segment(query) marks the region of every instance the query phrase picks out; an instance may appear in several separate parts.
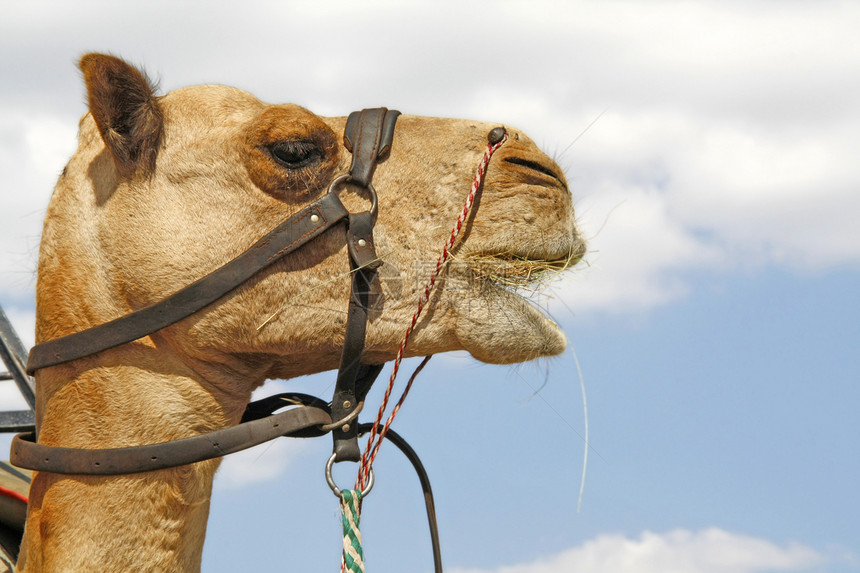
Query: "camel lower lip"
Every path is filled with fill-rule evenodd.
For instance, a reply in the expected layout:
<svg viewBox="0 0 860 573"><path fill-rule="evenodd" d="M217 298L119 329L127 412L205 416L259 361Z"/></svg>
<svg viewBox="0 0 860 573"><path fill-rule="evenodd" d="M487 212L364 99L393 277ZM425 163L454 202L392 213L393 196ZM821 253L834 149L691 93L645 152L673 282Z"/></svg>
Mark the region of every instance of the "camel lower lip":
<svg viewBox="0 0 860 573"><path fill-rule="evenodd" d="M566 339L562 330L543 310L520 293L486 281L482 290L482 304L467 307L468 312L462 315L457 332L466 349L477 359L489 363L507 364L526 361L542 356L552 356L563 352L566 345ZM501 322L493 320L493 315L501 311L507 319Z"/></svg>

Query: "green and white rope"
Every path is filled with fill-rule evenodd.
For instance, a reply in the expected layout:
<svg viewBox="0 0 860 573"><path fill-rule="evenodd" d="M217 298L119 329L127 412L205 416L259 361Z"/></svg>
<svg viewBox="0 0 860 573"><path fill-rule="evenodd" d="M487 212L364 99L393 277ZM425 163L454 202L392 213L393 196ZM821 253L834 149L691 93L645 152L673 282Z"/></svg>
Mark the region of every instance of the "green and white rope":
<svg viewBox="0 0 860 573"><path fill-rule="evenodd" d="M363 550L361 544L361 535L359 527L360 516L361 494L360 490L341 490L341 502L343 530L343 549L341 570L350 573L364 573Z"/></svg>

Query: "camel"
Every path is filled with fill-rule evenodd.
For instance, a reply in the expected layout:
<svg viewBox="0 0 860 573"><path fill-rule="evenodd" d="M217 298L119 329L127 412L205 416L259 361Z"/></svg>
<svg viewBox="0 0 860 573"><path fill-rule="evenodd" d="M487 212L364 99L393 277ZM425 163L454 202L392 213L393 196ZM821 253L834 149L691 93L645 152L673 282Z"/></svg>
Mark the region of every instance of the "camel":
<svg viewBox="0 0 860 573"><path fill-rule="evenodd" d="M297 105L270 105L237 88L215 85L190 86L158 96L143 72L113 56L89 54L80 59L90 110L80 121L79 147L61 173L47 211L38 262L36 342L41 342L93 327L162 299L228 261L310 201L326 192L329 181L349 167L350 155L341 140L345 117L320 117ZM332 228L204 310L138 341L36 372L39 443L80 448L105 448L157 443L237 425L254 389L267 381L336 369L343 341L350 276L344 233ZM456 248L457 263L450 265L411 339L407 357L464 349L483 363L514 363L562 353L567 341L558 326L516 292L475 271L469 261L494 259L509 266L582 258L585 246L575 223L571 194L561 169L522 132L507 126L508 140L492 158L478 201ZM70 476L41 472L34 475L18 571L199 571L216 459L177 468L122 476ZM390 155L373 176L380 202L374 240L383 262L377 278L381 301L371 312L363 361L377 364L394 358L429 266L455 221L490 132L497 124L404 115L399 119ZM367 208L360 192L343 192L342 200L351 210Z"/></svg>

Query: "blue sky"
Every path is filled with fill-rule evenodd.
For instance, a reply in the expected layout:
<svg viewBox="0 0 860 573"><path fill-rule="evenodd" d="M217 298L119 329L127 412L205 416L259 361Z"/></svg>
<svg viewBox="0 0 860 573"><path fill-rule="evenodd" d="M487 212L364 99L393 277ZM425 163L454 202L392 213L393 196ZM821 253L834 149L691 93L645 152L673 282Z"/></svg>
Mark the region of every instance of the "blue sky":
<svg viewBox="0 0 860 573"><path fill-rule="evenodd" d="M142 64L168 89L201 82L233 84L272 102L295 102L327 116L382 104L412 114L464 117L514 124L528 133L565 168L591 248L585 265L553 283L537 299L561 324L580 360L587 390L591 449L581 511L576 511L583 461L584 410L573 353L512 367L482 365L463 353L436 357L420 377L395 426L421 454L433 480L447 570L459 573L630 572L860 571L860 504L855 488L860 469L856 414L860 399L860 229L860 71L859 8L848 2L500 2L370 3L361 8L345 2L133 3L75 2L0 5L0 165L6 221L0 232L0 303L32 343L34 267L40 224L54 180L73 149L84 97L74 62L85 51L108 51ZM203 571L335 570L340 555L337 504L322 479L328 441L283 441L229 458L218 472ZM399 452L385 446L376 465L377 485L362 514L368 572L432 570L419 486ZM305 379L267 384L264 393L294 387L327 395L331 373ZM13 388L2 386L0 406L20 407ZM362 24L370 47L359 51L351 39Z"/></svg>

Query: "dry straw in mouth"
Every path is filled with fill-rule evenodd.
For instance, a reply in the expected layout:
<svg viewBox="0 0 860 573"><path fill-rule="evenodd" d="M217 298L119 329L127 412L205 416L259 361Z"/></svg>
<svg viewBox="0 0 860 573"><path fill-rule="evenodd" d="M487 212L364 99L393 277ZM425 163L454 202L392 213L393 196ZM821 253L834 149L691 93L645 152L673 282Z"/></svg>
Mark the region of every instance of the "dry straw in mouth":
<svg viewBox="0 0 860 573"><path fill-rule="evenodd" d="M572 249L566 257L553 260L534 259L526 256L511 253L471 254L459 257L457 260L464 262L477 277L508 288L536 291L542 286L558 276L562 272L576 264L579 258Z"/></svg>

